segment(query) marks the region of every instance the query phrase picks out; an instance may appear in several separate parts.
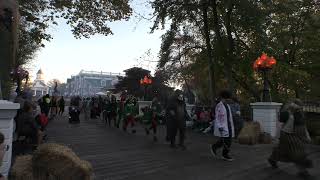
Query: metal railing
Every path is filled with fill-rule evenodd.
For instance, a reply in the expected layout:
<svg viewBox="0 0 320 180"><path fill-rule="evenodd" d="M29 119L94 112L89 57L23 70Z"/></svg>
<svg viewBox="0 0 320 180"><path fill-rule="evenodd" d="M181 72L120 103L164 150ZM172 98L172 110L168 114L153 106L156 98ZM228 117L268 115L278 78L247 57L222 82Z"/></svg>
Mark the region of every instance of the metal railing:
<svg viewBox="0 0 320 180"><path fill-rule="evenodd" d="M305 103L304 101L303 111L305 112L320 113L320 102L312 101L306 101Z"/></svg>

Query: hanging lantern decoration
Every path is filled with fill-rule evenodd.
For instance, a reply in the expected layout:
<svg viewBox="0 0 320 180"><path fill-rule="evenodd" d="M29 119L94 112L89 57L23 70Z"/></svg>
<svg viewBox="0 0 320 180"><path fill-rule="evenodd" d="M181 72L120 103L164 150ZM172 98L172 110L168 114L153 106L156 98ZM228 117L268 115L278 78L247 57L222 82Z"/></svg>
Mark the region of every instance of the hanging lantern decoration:
<svg viewBox="0 0 320 180"><path fill-rule="evenodd" d="M143 85L148 85L152 84L152 79L150 78L146 75L145 77L144 75L144 78L140 80L140 84Z"/></svg>
<svg viewBox="0 0 320 180"><path fill-rule="evenodd" d="M254 63L253 67L255 71L265 70L269 69L273 69L271 68L277 63L275 58L273 57L269 57L267 54L263 53L262 54L262 55L256 59L256 61Z"/></svg>

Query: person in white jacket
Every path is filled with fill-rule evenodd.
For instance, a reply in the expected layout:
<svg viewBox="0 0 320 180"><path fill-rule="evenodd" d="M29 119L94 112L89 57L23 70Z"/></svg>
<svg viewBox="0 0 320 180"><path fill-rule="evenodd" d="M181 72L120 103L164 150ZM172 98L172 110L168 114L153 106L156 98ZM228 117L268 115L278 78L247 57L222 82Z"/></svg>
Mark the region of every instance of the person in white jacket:
<svg viewBox="0 0 320 180"><path fill-rule="evenodd" d="M232 141L232 139L235 135L234 130L234 125L230 106L228 105L226 101L231 98L231 94L228 90L224 90L220 92L220 96L221 100L220 101L216 106L215 110L214 131L214 135L218 137L219 137L219 139L215 144L211 145L210 150L211 150L211 154L215 157L217 156L217 150L223 147L222 158L225 160L229 161L233 161L233 157L232 159L229 154Z"/></svg>

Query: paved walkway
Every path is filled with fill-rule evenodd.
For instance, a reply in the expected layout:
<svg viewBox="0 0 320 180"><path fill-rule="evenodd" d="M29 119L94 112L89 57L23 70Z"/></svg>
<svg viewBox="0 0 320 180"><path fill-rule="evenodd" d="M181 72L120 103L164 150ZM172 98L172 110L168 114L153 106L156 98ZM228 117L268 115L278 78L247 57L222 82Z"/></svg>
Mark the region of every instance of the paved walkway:
<svg viewBox="0 0 320 180"><path fill-rule="evenodd" d="M67 117L63 116L58 118L51 122L48 128L49 142L55 142L68 145L83 159L88 160L93 165L96 180L164 180L178 179L189 180L249 180L275 180L286 179L297 180L296 171L293 165L287 164L280 164L280 170L274 170L266 163L266 159L271 151L272 145L263 145L247 146L234 144L232 148L232 155L236 160L233 162L227 162L217 159L211 158L208 148L208 144L213 141L212 137L189 132L187 136L186 144L188 148L186 151L170 149L168 144L164 140L165 129L161 127L160 133L159 142L155 143L152 142L152 136L146 137L142 128L138 129L137 134L133 135L129 133L125 133L119 129L106 127L102 121L98 119L82 120L79 125L71 125L67 123ZM320 177L320 158L319 147L313 147L311 156L315 161L316 167L310 171L315 177Z"/></svg>

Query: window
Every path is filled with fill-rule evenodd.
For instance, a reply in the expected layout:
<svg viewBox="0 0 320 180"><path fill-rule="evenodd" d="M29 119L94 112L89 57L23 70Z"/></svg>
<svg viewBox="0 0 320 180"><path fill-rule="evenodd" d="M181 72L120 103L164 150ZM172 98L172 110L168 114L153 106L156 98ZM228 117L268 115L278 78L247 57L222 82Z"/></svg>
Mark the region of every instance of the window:
<svg viewBox="0 0 320 180"><path fill-rule="evenodd" d="M106 86L106 80L101 80L101 86L104 87Z"/></svg>

